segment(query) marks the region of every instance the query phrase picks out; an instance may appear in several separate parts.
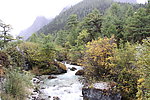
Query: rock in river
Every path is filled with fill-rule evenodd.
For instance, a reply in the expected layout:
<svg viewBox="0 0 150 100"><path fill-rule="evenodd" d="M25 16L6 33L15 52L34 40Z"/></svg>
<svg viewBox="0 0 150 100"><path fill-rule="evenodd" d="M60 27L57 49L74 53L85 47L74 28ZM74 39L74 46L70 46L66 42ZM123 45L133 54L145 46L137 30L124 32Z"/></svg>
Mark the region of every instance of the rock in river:
<svg viewBox="0 0 150 100"><path fill-rule="evenodd" d="M113 90L112 88L116 86L111 87L113 86L109 83L111 82L99 82L101 83L97 83L90 85L92 86L86 86L82 88L83 100L121 100L121 94Z"/></svg>
<svg viewBox="0 0 150 100"><path fill-rule="evenodd" d="M50 75L49 77L48 75L48 79L54 79L58 77Z"/></svg>
<svg viewBox="0 0 150 100"><path fill-rule="evenodd" d="M70 68L71 72L72 71L78 70L74 67Z"/></svg>
<svg viewBox="0 0 150 100"><path fill-rule="evenodd" d="M84 70L79 70L74 74L77 75L84 75Z"/></svg>
<svg viewBox="0 0 150 100"><path fill-rule="evenodd" d="M67 72L67 68L66 65L60 62L55 62L54 65L57 66L57 71L56 71L53 73L51 74L56 74L54 75L65 73Z"/></svg>

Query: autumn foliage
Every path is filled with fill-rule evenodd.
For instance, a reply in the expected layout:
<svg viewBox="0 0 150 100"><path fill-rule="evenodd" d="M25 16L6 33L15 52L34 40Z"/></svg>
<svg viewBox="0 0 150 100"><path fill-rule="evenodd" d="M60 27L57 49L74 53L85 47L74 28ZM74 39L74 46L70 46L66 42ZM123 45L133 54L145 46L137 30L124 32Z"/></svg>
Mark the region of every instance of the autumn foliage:
<svg viewBox="0 0 150 100"><path fill-rule="evenodd" d="M114 55L113 49L116 48L116 44L114 39L113 37L109 38L105 37L106 38L99 38L98 40L94 40L90 42L86 45L86 49L85 53L86 53L84 57L84 66L88 66L86 67L87 69L87 75L93 76L98 78L103 77L108 77L109 73L111 70L111 68L115 66L112 62L113 58L113 53Z"/></svg>

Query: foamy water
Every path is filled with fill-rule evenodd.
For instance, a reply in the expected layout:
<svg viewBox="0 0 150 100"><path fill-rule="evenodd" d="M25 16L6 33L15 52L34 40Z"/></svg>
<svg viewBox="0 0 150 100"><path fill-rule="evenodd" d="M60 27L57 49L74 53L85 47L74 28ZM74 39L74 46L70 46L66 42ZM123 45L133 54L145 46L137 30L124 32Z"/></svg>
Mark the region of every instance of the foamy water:
<svg viewBox="0 0 150 100"><path fill-rule="evenodd" d="M55 79L50 79L50 80L48 79L44 80L44 82L43 86L46 87L46 88L42 90L43 92L46 96L50 96L49 100L53 100L53 97L58 97L62 100L83 100L82 95L82 88L83 86L79 80L80 76L76 76L75 74L78 70L83 69L79 66L78 66L66 64L66 66L68 69L67 73L60 75L56 75L57 78ZM72 71L68 68L71 68L74 67L78 69L76 71Z"/></svg>

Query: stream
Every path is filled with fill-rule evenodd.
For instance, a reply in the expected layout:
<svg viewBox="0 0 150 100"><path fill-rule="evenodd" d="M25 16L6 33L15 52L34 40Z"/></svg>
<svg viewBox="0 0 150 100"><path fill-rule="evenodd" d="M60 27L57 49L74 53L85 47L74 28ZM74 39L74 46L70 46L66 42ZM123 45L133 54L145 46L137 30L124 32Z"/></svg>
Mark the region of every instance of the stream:
<svg viewBox="0 0 150 100"><path fill-rule="evenodd" d="M65 64L68 70L67 69L67 73L59 75L53 75L57 77L58 78L52 79L45 78L43 81L43 84L41 84L40 88L44 87L45 88L41 89L42 95L43 93L45 97L47 97L49 98L44 100L83 100L82 95L82 88L83 86L79 80L80 80L81 76L76 76L75 73L79 70L83 68L82 67L73 65ZM73 67L74 67L78 70L73 71L72 71L69 69Z"/></svg>

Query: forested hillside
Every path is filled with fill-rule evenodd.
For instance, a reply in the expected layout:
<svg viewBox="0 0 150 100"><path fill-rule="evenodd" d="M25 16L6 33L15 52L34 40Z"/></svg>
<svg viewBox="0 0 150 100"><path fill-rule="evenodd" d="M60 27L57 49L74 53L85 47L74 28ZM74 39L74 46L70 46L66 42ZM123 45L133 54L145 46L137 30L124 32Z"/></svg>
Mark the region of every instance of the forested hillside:
<svg viewBox="0 0 150 100"><path fill-rule="evenodd" d="M54 32L64 28L64 26L66 23L66 22L70 15L74 14L78 15L78 19L80 20L88 14L93 10L96 8L97 9L103 14L106 10L106 9L110 7L110 6L114 1L118 1L118 2L123 3L128 2L136 4L135 3L137 2L133 0L116 0L112 1L114 0L83 0L83 1L79 3L74 6L73 6L65 11L64 11L57 16L56 17L54 20L47 25L40 29L37 33L42 33L46 34L50 33L54 33ZM132 5L136 8L135 9L139 7L140 5ZM124 6L124 4L121 5Z"/></svg>
<svg viewBox="0 0 150 100"><path fill-rule="evenodd" d="M46 34L50 33L54 33L54 32L64 28L64 26L66 23L66 22L70 15L75 14L77 14L79 19L81 19L87 15L89 13L95 8L99 9L102 13L112 4L112 0L83 0L83 1L74 6L73 6L69 9L64 12L61 13L57 16L56 17L53 21L39 30L38 33L42 33Z"/></svg>

